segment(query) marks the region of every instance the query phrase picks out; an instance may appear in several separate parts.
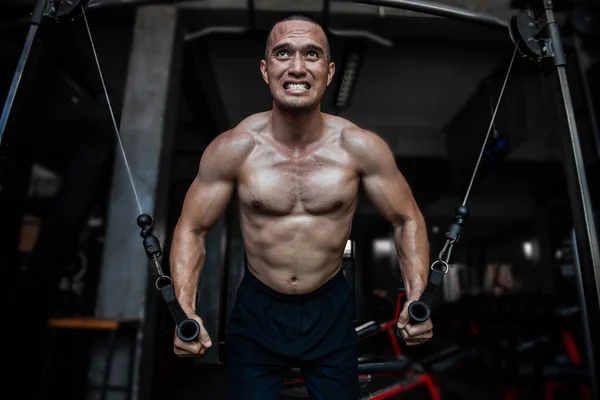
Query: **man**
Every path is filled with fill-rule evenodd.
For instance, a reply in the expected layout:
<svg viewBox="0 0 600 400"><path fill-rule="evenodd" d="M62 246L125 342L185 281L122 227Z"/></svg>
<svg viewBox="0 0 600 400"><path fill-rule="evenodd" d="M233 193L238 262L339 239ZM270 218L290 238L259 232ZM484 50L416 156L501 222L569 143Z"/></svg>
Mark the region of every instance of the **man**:
<svg viewBox="0 0 600 400"><path fill-rule="evenodd" d="M409 303L419 298L426 285L429 254L425 223L406 181L398 170L390 149L381 138L341 118L320 112L320 101L335 72L326 35L321 26L304 16L290 16L276 23L267 40L265 59L261 61L260 70L273 98L272 110L250 116L234 128L221 134L207 147L200 161L199 171L186 195L171 247L171 272L177 297L186 313L200 323L201 331L198 342L185 343L174 337L174 352L180 357L201 356L211 347L211 340L195 310L197 283L203 267L206 234L236 192L239 199L241 224L247 258L247 271L239 288L227 331L228 399L275 400L287 371L292 364L301 368L311 399L356 399L358 395L358 362L356 333L353 324L353 295L341 271L343 252L350 232L360 184L392 226ZM403 338L410 345L425 342L433 336L431 321L410 326L406 305L397 321Z"/></svg>

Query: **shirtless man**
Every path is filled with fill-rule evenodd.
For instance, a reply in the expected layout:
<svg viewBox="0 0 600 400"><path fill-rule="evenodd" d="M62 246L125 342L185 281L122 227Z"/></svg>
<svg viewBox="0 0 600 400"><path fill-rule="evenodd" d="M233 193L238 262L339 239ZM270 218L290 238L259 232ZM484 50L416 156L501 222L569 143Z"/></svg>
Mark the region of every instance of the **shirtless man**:
<svg viewBox="0 0 600 400"><path fill-rule="evenodd" d="M403 339L410 345L424 342L432 337L432 321L410 326L406 306L421 296L428 277L428 243L424 219L404 178L398 170L393 154L381 138L341 118L320 112L320 101L335 72L335 65L330 59L329 44L323 29L316 23L303 16L293 16L277 22L270 33L260 69L273 97L272 110L250 116L234 128L219 135L203 153L198 172L187 193L171 246L171 273L177 297L187 315L197 320L201 328L199 341L185 343L175 336L174 353L181 357L201 357L211 346L211 340L196 312L196 290L203 265L207 232L226 207L236 189L240 204L241 224L247 258L247 271L240 286L227 330L228 399L276 400L286 372L291 365L300 366L312 399L356 399L358 395L358 370L357 338L353 321L353 295L341 271L343 252L350 232L360 184L392 227L408 300L398 320Z"/></svg>

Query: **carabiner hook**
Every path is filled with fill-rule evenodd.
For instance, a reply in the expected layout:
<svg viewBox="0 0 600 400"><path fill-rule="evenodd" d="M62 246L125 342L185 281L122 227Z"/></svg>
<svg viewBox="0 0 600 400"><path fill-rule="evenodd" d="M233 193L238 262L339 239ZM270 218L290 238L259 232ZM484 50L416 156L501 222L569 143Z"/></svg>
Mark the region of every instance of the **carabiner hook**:
<svg viewBox="0 0 600 400"><path fill-rule="evenodd" d="M438 262L448 264L449 262L450 256L455 240L447 239L442 249L439 254L438 258ZM445 258L444 260L444 256L445 254Z"/></svg>

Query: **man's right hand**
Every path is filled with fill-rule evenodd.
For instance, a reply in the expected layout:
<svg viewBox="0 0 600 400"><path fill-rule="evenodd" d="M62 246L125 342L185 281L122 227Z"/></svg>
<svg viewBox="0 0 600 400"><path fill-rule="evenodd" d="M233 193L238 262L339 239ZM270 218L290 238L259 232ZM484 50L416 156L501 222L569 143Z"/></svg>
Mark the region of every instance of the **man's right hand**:
<svg viewBox="0 0 600 400"><path fill-rule="evenodd" d="M199 325L200 329L197 341L185 342L178 337L176 331L174 337L174 353L180 357L194 357L198 358L204 355L212 345L211 339L203 325L202 319L197 315L189 315L188 317L197 321Z"/></svg>

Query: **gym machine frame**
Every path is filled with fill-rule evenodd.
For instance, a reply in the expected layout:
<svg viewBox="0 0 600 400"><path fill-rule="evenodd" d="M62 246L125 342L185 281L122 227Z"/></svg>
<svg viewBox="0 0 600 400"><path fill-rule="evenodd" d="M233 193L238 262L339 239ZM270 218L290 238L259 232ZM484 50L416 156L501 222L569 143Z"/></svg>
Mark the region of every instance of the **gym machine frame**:
<svg viewBox="0 0 600 400"><path fill-rule="evenodd" d="M581 289L585 301L581 306L590 319L583 322L588 338L600 337L600 252L585 168L566 71L566 58L561 37L555 17L552 0L529 0L530 9L526 10L522 9L507 23L492 16L455 7L426 1L414 0L356 0L361 3L410 10L473 23L509 32L511 40L522 55L550 69L550 77L560 85L561 115L567 129L563 129L565 142L569 144L564 163L577 247L579 255L580 272L583 279ZM448 269L448 263L452 246L458 242L462 228L469 211L462 205L457 208L453 222L446 233L446 243L440 254L439 259L434 262L427 287L420 300L411 304L410 316L413 321L424 321L429 318L431 305ZM597 385L600 380L599 372L595 364L595 360L600 360L600 346L587 339L588 361L593 398L600 398ZM436 263L444 264L445 269L433 268Z"/></svg>
<svg viewBox="0 0 600 400"><path fill-rule="evenodd" d="M529 0L530 7L537 11L521 10L508 23L493 16L443 4L419 0L355 0L355 2L414 11L463 21L509 32L511 39L522 55L550 67L552 80L560 86L561 116L567 128L563 137L570 147L566 154L564 165L574 226L582 284L580 289L585 300L581 306L589 317L589 321L583 321L589 337L600 337L600 252L583 157L566 72L566 59L560 34L554 15L552 0ZM76 6L87 7L87 0L65 3L60 0L38 0L32 13L30 26L0 119L0 146L22 75L39 26L44 17L58 18L72 14ZM174 295L170 279L162 274L159 261L162 254L159 241L152 233L152 217L142 213L137 219L147 257L155 263L160 276L156 286L161 291L175 321L178 325L178 335L184 340L194 340L198 333L198 326L194 320L187 319ZM446 272L453 245L459 241L461 231L468 215L468 210L464 204L456 208L454 220L446 233L446 243L439 256L432 266L428 284L420 300L411 304L410 313L412 321L424 321L429 318L431 307ZM600 360L600 345L595 345L588 339L588 359L591 377L593 397L597 399L599 394L596 384L600 379L594 360ZM167 279L167 283L159 286L159 281ZM437 263L441 264L437 268L433 268Z"/></svg>

